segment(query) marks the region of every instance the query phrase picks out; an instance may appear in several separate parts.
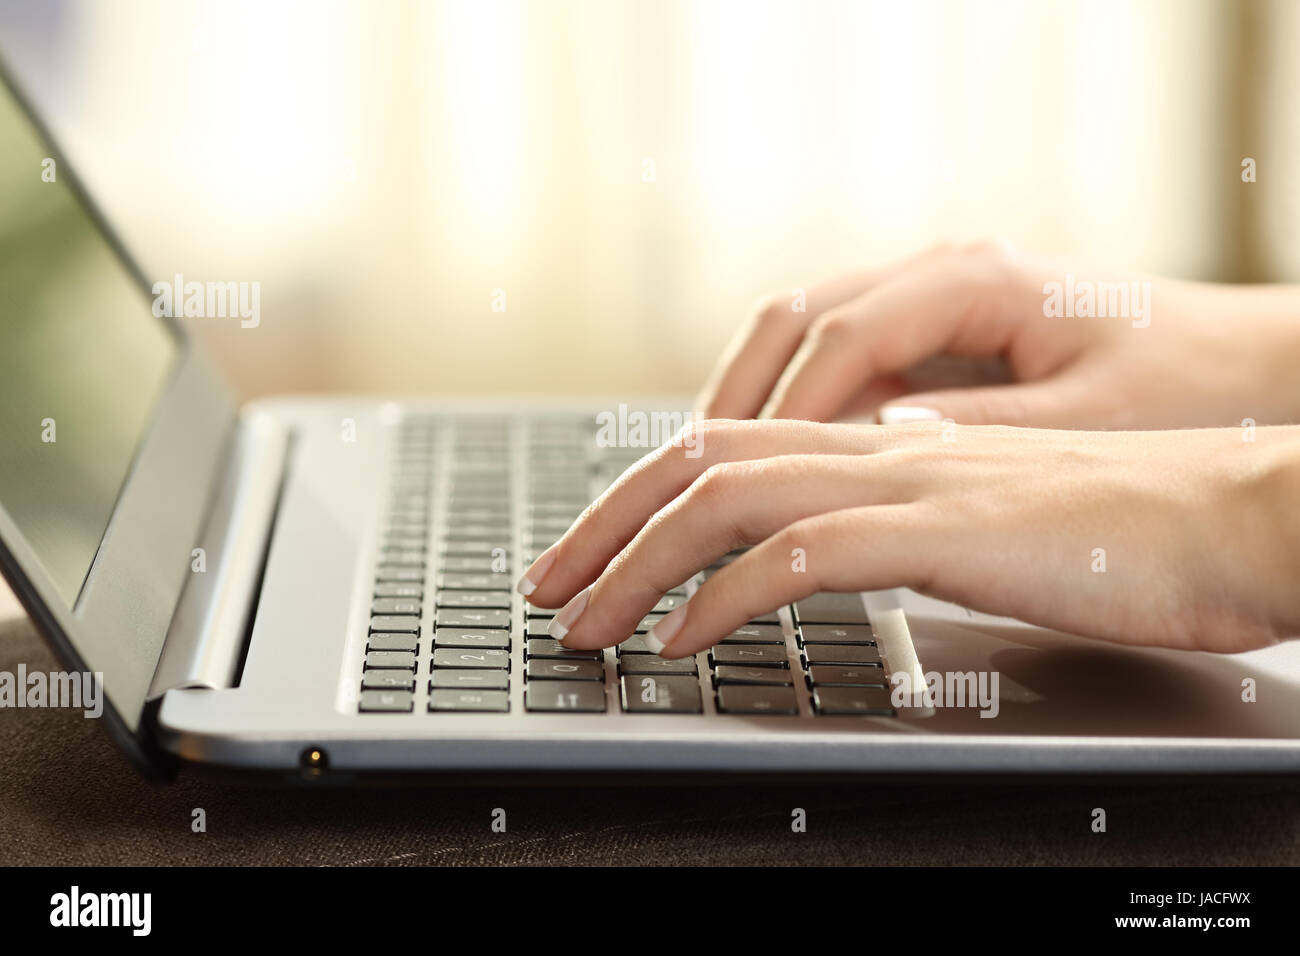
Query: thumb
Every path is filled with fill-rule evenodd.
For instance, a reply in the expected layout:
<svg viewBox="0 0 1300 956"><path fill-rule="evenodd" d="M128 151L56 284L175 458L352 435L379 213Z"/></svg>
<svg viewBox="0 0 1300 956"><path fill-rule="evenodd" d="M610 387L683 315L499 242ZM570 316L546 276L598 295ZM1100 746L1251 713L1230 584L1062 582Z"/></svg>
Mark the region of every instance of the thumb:
<svg viewBox="0 0 1300 956"><path fill-rule="evenodd" d="M880 423L886 425L920 421L938 421L950 419L959 424L980 425L994 424L1039 427L1076 427L1083 416L1082 403L1071 400L1069 385L1059 380L943 390L903 396L884 405L879 410Z"/></svg>

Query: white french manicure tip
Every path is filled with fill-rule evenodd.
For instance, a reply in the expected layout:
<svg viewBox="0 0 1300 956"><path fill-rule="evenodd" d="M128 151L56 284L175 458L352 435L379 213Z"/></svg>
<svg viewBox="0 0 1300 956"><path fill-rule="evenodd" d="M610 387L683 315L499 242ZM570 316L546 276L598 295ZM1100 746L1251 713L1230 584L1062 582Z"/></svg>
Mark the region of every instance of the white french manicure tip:
<svg viewBox="0 0 1300 956"><path fill-rule="evenodd" d="M880 410L880 421L882 425L886 425L925 421L941 421L943 417L940 411L932 408L912 406L886 406Z"/></svg>
<svg viewBox="0 0 1300 956"><path fill-rule="evenodd" d="M591 593L591 586L588 586L565 605L556 615L548 626L547 631L550 636L558 642L562 643L570 630L585 610Z"/></svg>
<svg viewBox="0 0 1300 956"><path fill-rule="evenodd" d="M661 619L647 631L643 638L643 642L652 653L659 654L676 638L682 626L690 602L680 605Z"/></svg>
<svg viewBox="0 0 1300 956"><path fill-rule="evenodd" d="M557 546L553 544L537 558L521 577L516 586L517 591L526 598L533 593L542 582L556 560Z"/></svg>

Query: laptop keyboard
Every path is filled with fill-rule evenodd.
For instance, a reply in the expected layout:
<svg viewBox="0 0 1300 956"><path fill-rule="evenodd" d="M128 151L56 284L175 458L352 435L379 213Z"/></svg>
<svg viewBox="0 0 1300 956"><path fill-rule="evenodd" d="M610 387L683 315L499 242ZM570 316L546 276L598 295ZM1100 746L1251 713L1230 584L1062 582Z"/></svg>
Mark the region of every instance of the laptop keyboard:
<svg viewBox="0 0 1300 956"><path fill-rule="evenodd" d="M661 617L689 597L699 582L734 558L733 554L667 595L616 648L588 651L565 649L546 634L554 611L532 607L513 588L522 570L570 527L592 499L646 452L645 448L598 448L594 419L414 418L397 425L391 480L381 519L357 709L362 713L497 713L726 714L753 716L894 716L885 667L859 594L820 594L746 624L707 651L682 660L666 660L648 652L642 636Z"/></svg>

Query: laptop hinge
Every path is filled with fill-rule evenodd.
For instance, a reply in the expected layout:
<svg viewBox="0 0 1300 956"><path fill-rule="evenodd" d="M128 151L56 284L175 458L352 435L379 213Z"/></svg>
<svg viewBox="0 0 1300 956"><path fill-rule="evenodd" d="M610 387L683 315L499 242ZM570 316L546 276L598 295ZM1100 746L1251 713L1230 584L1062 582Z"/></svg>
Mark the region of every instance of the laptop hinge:
<svg viewBox="0 0 1300 956"><path fill-rule="evenodd" d="M173 688L222 688L234 686L259 589L287 460L290 434L287 427L263 412L242 414L232 439L228 470L222 481L201 537L190 555L192 572L176 606L148 696L151 702Z"/></svg>

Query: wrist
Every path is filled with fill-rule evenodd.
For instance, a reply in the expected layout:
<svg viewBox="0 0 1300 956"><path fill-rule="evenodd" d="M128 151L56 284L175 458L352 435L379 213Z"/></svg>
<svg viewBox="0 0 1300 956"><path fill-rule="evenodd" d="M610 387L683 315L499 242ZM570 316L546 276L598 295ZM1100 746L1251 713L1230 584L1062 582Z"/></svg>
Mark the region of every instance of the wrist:
<svg viewBox="0 0 1300 956"><path fill-rule="evenodd" d="M1258 587L1254 600L1279 638L1300 636L1300 425L1258 429L1255 438L1259 446L1249 478L1236 492L1244 505L1241 546L1238 552Z"/></svg>

